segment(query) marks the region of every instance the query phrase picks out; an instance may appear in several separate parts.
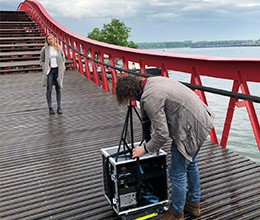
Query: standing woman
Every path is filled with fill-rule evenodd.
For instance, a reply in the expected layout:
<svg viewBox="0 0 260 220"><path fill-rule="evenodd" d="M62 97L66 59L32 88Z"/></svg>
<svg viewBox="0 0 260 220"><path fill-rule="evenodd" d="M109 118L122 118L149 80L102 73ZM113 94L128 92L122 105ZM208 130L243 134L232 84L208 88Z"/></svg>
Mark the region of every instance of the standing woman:
<svg viewBox="0 0 260 220"><path fill-rule="evenodd" d="M61 89L63 86L63 82L65 67L65 57L63 52L60 46L56 43L56 39L55 38L52 34L48 34L45 39L46 43L44 47L42 48L40 56L40 64L42 65L43 69L43 81L42 85L47 86L46 95L47 102L49 109L49 114L53 115L55 113L52 106L52 89L53 85L55 85L56 93L57 109L57 113L62 115L61 102Z"/></svg>

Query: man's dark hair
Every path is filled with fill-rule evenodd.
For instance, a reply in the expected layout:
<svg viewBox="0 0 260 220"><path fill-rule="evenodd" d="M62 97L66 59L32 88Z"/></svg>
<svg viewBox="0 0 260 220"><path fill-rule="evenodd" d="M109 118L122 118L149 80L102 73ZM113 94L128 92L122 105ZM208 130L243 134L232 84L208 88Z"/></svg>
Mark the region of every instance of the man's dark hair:
<svg viewBox="0 0 260 220"><path fill-rule="evenodd" d="M131 101L136 100L140 100L140 99L142 92L142 81L140 78L133 76L124 76L118 78L116 86L116 94L118 103L122 105L123 104L127 104L127 103L130 99Z"/></svg>

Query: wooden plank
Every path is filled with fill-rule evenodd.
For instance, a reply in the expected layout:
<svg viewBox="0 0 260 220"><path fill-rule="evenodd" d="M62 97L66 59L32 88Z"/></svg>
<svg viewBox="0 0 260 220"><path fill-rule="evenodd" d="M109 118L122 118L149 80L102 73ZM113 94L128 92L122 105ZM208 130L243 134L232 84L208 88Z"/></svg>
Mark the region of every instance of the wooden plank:
<svg viewBox="0 0 260 220"><path fill-rule="evenodd" d="M32 47L39 46L43 47L44 45L44 43L18 43L14 44L0 44L0 48L4 48L17 47Z"/></svg>
<svg viewBox="0 0 260 220"><path fill-rule="evenodd" d="M36 51L35 50L31 51L17 52L0 52L0 57L3 56L14 56L29 55L40 55L40 50Z"/></svg>
<svg viewBox="0 0 260 220"><path fill-rule="evenodd" d="M7 37L0 37L0 40L3 41L7 41L14 40L12 41L25 40L43 40L46 38L41 36L39 37L11 37L13 38Z"/></svg>
<svg viewBox="0 0 260 220"><path fill-rule="evenodd" d="M33 61L26 61L12 62L13 63L7 62L1 62L0 64L0 68L9 67L13 68L12 67L26 66L30 66L39 65L40 63L40 61L39 60L35 61L31 60Z"/></svg>
<svg viewBox="0 0 260 220"><path fill-rule="evenodd" d="M20 56L16 57L10 57L0 58L0 62L8 62L19 61L34 60L39 60L39 57L37 56Z"/></svg>
<svg viewBox="0 0 260 220"><path fill-rule="evenodd" d="M33 21L0 21L0 25L12 25L13 24L18 25L22 24L25 25L29 25L33 24L38 25L38 23Z"/></svg>
<svg viewBox="0 0 260 220"><path fill-rule="evenodd" d="M20 31L18 32L23 31L35 31L42 32L42 31L41 29L40 31L38 26L28 26L30 27L22 26L15 26L7 27L9 26L5 27L7 26L3 27L1 25L0 29L1 33L3 30L3 32L7 32L14 31L12 32Z"/></svg>
<svg viewBox="0 0 260 220"><path fill-rule="evenodd" d="M27 37L29 36L34 37L38 37L43 35L40 33L26 32L22 32L18 33L18 32L16 33L1 33L1 37L7 37L11 38L16 37Z"/></svg>
<svg viewBox="0 0 260 220"><path fill-rule="evenodd" d="M0 56L14 56L29 55L40 55L40 50L36 51L38 50L34 50L32 51L16 52L0 52Z"/></svg>
<svg viewBox="0 0 260 220"><path fill-rule="evenodd" d="M19 68L8 69L0 70L0 74L16 73L21 73L36 72L42 72L42 68L40 66L38 67L33 67L27 68L23 67Z"/></svg>

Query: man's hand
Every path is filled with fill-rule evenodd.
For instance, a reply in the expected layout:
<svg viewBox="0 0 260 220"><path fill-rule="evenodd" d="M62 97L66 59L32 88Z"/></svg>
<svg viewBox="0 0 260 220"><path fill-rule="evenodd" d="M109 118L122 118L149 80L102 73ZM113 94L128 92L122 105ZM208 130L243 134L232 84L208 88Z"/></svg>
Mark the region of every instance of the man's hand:
<svg viewBox="0 0 260 220"><path fill-rule="evenodd" d="M142 156L145 152L144 146L138 146L140 147L135 147L132 151L132 158L136 158Z"/></svg>

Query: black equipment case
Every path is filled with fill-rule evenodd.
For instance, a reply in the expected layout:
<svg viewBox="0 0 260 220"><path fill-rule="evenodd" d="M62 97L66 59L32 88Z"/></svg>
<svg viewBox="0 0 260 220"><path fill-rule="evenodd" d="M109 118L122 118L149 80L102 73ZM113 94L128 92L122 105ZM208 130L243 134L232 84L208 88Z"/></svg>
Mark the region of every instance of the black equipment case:
<svg viewBox="0 0 260 220"><path fill-rule="evenodd" d="M162 150L152 154L146 154L138 159L132 159L129 152L126 154L122 153L123 149L118 148L118 146L101 149L103 169L103 180L105 196L115 211L119 215L127 215L132 212L143 211L150 208L157 209L165 209L165 206L168 201L167 176L166 165L166 153Z"/></svg>

